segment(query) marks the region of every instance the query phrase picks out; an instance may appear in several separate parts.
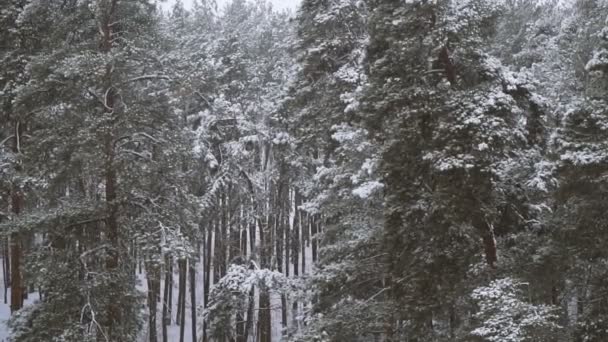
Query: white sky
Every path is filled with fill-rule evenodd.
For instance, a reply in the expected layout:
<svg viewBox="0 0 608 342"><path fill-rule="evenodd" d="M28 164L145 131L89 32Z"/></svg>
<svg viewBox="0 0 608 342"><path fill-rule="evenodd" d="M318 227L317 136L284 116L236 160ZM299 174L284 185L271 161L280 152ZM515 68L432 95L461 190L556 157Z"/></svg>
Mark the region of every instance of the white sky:
<svg viewBox="0 0 608 342"><path fill-rule="evenodd" d="M297 6L300 2L300 0L269 0L273 5L274 9L288 9L295 10ZM173 4L176 0L168 0L161 5L165 9L170 9ZM217 0L218 6L219 9L223 8L224 4L230 1L228 0ZM190 8L194 0L182 0L186 8Z"/></svg>

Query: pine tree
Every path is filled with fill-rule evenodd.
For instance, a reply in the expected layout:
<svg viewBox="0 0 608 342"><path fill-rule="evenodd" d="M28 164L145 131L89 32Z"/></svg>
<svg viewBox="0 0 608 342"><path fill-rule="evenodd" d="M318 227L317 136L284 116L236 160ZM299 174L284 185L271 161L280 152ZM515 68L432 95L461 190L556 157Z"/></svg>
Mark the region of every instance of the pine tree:
<svg viewBox="0 0 608 342"><path fill-rule="evenodd" d="M493 34L498 8L489 2L415 1L404 5L388 1L377 1L371 6L369 58L370 82L365 99L368 125L384 145L381 165L385 184L385 246L388 257L388 285L396 306L393 318L389 320L386 335L391 339L415 338L421 340L463 338L467 333L459 317L467 305L466 294L481 274L470 273L473 265L479 265L483 254L489 277L499 265L497 228L502 197L506 191L501 183L505 168L528 144L526 126L521 124L525 118L533 119L542 104L526 87L526 82L504 68L498 60L484 52L488 38Z"/></svg>
<svg viewBox="0 0 608 342"><path fill-rule="evenodd" d="M605 279L606 269L603 265L606 256L601 246L606 237L602 230L605 225L605 205L602 199L602 192L606 185L602 174L606 171L605 132L606 113L608 108L607 88L608 76L606 53L608 46L608 30L605 23L606 4L598 1L582 1L577 3L576 12L580 21L576 23L577 47L578 56L585 56L586 63L584 73L580 73L577 81L582 85L579 93L563 110L561 124L555 135L554 143L558 154L558 173L560 185L556 195L556 220L559 230L555 236L556 242L561 251L568 250L570 257L562 263L567 266L565 275L569 281L579 284L576 289L577 312L572 320L576 324L572 338L575 341L600 341L605 339L606 313L603 299L596 301L588 301L606 289ZM569 67L576 68L580 61L574 58ZM584 283L578 279L587 279Z"/></svg>
<svg viewBox="0 0 608 342"><path fill-rule="evenodd" d="M25 6L19 18L23 29L49 33L40 37L47 37L27 67L27 82L18 91L14 103L21 120L27 119L29 134L24 153L29 174L42 190L45 208L22 219L17 226L20 232L34 232L45 237L45 247L31 254L32 267L45 294L41 302L13 322L14 340L48 340L61 337L66 340L106 340L121 341L134 340L141 326L139 311L140 296L136 290L132 248L142 248L152 285L155 281L154 269L161 259L160 239L170 239L171 248L177 254L176 245L187 254L189 246L184 238L194 226L188 214L188 190L184 187L183 166L188 141L176 133L182 126L177 116L167 115L169 99L161 94L167 80L150 59L149 49L155 44L155 8L146 2L100 1L85 2L33 2ZM129 243L136 238L137 244Z"/></svg>

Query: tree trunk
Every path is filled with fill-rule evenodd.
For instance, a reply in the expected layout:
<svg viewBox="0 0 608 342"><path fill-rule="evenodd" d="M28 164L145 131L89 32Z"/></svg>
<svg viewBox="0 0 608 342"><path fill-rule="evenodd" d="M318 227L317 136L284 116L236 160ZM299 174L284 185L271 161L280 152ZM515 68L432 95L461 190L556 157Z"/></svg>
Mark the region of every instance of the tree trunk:
<svg viewBox="0 0 608 342"><path fill-rule="evenodd" d="M104 139L105 169L105 202L107 209L106 234L109 241L108 256L106 260L106 270L111 275L110 290L118 294L124 291L122 284L118 283L117 278L114 274L120 272L119 257L122 248L118 224L117 181L115 166L114 131L116 122L115 103L116 91L113 84L114 65L107 63L105 67L105 73L103 79L103 88L106 94L105 96L104 111L112 117ZM113 45L114 25L116 11L118 0L111 0L105 15L101 18L100 29L101 36L100 52L104 54L110 54ZM114 333L114 325L122 323L122 314L120 298L109 303L107 312L105 314L104 324L108 331L107 336L111 339L115 339Z"/></svg>
<svg viewBox="0 0 608 342"><path fill-rule="evenodd" d="M10 268L11 272L11 305L10 303L11 314L23 307L23 286L21 270L21 258L22 254L21 247L21 235L17 232L10 234L10 244L11 254L10 258L11 266ZM23 200L22 195L17 186L13 185L11 196L12 206L12 210L15 215L19 215L21 211Z"/></svg>
<svg viewBox="0 0 608 342"><path fill-rule="evenodd" d="M178 295L177 304L176 321L177 325L181 325L182 318L181 303L185 296L184 292L185 290L185 283L186 281L182 264L182 260L181 259L177 261L178 265Z"/></svg>
<svg viewBox="0 0 608 342"><path fill-rule="evenodd" d="M259 293L259 303L258 326L258 342L271 342L271 324L270 297L267 289L263 288L260 288Z"/></svg>
<svg viewBox="0 0 608 342"><path fill-rule="evenodd" d="M318 251L317 244L317 238L316 234L318 233L318 228L317 221L318 219L316 215L312 215L310 218L311 232L311 243L312 247L311 249L312 259L313 263L317 261L317 249Z"/></svg>
<svg viewBox="0 0 608 342"><path fill-rule="evenodd" d="M3 256L3 269L4 291L4 304L8 303L7 295L8 297L8 291L7 291L10 284L10 268L9 247L8 238L4 238L2 242Z"/></svg>
<svg viewBox="0 0 608 342"><path fill-rule="evenodd" d="M196 304L196 264L191 259L190 268L190 289L191 311L191 323L192 337L192 341L196 342L197 338L196 329L197 331L196 318L197 311Z"/></svg>
<svg viewBox="0 0 608 342"><path fill-rule="evenodd" d="M146 266L147 273L148 293L149 321L149 342L158 342L157 331L157 302L158 288L160 288L160 284L158 281L159 267L151 262L148 262Z"/></svg>
<svg viewBox="0 0 608 342"><path fill-rule="evenodd" d="M171 261L168 255L165 259L165 282L162 306L162 336L163 342L168 342L167 329L167 325L171 325L171 317L169 296L171 295L170 288L172 285L172 268Z"/></svg>
<svg viewBox="0 0 608 342"><path fill-rule="evenodd" d="M309 240L309 220L307 214L300 212L301 218L300 222L301 232L301 248L300 246L301 254L301 258L302 262L301 273L303 276L306 272L306 252L307 244Z"/></svg>
<svg viewBox="0 0 608 342"><path fill-rule="evenodd" d="M247 340L253 327L254 316L255 294L255 288L252 284L249 294L249 301L248 305L246 322L244 331L242 337L242 338L239 342L247 342Z"/></svg>
<svg viewBox="0 0 608 342"><path fill-rule="evenodd" d="M205 257L204 260L204 278L203 301L203 305L206 310L209 298L209 292L211 277L211 257L212 259L213 224L207 228L207 235L205 243L206 249L204 252ZM207 322L203 321L202 330L203 338L203 342L207 342L206 323Z"/></svg>
<svg viewBox="0 0 608 342"><path fill-rule="evenodd" d="M221 223L221 219L216 219L218 220L214 220L214 224L213 255L213 284L217 284L221 276L222 250L222 244L221 227L220 229Z"/></svg>
<svg viewBox="0 0 608 342"><path fill-rule="evenodd" d="M178 308L179 312L178 312L180 319L180 342L184 342L185 332L185 313L186 291L187 259L183 259L178 261L179 266L180 278L180 287L179 291L182 295L181 296L181 300L178 304Z"/></svg>

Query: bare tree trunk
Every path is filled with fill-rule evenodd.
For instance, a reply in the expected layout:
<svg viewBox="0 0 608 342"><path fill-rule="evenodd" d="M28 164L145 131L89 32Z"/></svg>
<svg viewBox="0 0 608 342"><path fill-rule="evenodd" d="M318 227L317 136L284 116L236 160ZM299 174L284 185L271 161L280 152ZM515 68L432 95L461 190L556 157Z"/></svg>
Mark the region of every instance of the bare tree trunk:
<svg viewBox="0 0 608 342"><path fill-rule="evenodd" d="M204 275L203 304L206 309L208 303L209 297L209 292L211 277L211 263L212 251L213 229L213 225L209 226L207 229L207 234L206 241L204 241L206 248L204 252L205 258L204 263ZM203 321L202 331L203 337L203 342L207 342L206 322Z"/></svg>
<svg viewBox="0 0 608 342"><path fill-rule="evenodd" d="M106 269L109 274L120 272L119 255L122 249L118 224L117 181L115 166L114 134L113 130L117 119L115 112L115 103L116 91L113 84L113 79L114 67L111 63L107 63L105 67L105 73L103 79L103 88L106 94L105 99L104 109L106 113L113 116L104 139L105 169L105 203L107 207L106 232L110 246L108 250L108 256L106 260ZM114 23L118 0L111 0L108 9L101 19L100 28L102 39L100 46L100 52L106 54L110 53L113 45ZM120 308L120 300L112 300L109 305L104 320L104 324L108 331L107 336L111 339L115 338L113 333L115 324L122 321L122 311ZM112 280L110 286L111 290L120 293L122 292L121 285L116 280Z"/></svg>
<svg viewBox="0 0 608 342"><path fill-rule="evenodd" d="M228 259L228 250L230 247L228 225L229 227L228 216L228 208L226 191L225 187L221 197L221 223L220 227L221 231L221 238L219 239L221 247L219 250L221 257L220 256L219 270L220 268L219 279L220 279L226 275Z"/></svg>
<svg viewBox="0 0 608 342"><path fill-rule="evenodd" d="M255 294L255 289L254 285L252 285L249 294L249 300L247 312L247 316L245 326L245 328L243 333L242 338L239 342L247 342L247 340L253 327L254 316Z"/></svg>
<svg viewBox="0 0 608 342"><path fill-rule="evenodd" d="M196 265L192 259L190 265L190 288L191 310L191 319L192 341L197 342L197 336L196 332L197 328L196 321L197 310L196 305Z"/></svg>
<svg viewBox="0 0 608 342"><path fill-rule="evenodd" d="M147 262L146 267L147 272L148 294L149 320L148 319L149 327L149 342L158 342L156 322L157 324L157 296L158 292L157 288L160 288L160 285L158 281L158 275L160 272L158 266L152 262Z"/></svg>
<svg viewBox="0 0 608 342"><path fill-rule="evenodd" d="M258 332L258 342L271 342L271 326L270 303L270 297L267 289L264 288L260 288L259 293L259 297Z"/></svg>
<svg viewBox="0 0 608 342"><path fill-rule="evenodd" d="M167 329L167 325L170 325L171 321L171 317L169 296L171 295L170 289L172 286L172 262L169 256L165 256L165 279L163 299L162 306L163 304L162 313L162 336L163 342L168 342Z"/></svg>
<svg viewBox="0 0 608 342"><path fill-rule="evenodd" d="M21 268L22 244L22 238L19 232L10 233L10 259L11 301L10 305L11 313L15 312L23 307L23 295L24 289ZM11 208L14 215L17 216L21 213L24 203L23 194L17 184L12 184L10 198L11 196ZM13 151L16 155L20 153L21 136L23 132L23 128L20 122L15 122L15 132L13 140ZM21 171L21 167L17 162L15 169L17 172Z"/></svg>
<svg viewBox="0 0 608 342"><path fill-rule="evenodd" d="M23 287L21 269L21 258L22 254L21 247L21 235L17 232L15 233L11 233L10 240L11 258L10 256L11 268L11 305L10 303L11 314L23 307ZM20 215L23 200L22 195L15 185L13 186L11 197L12 203L12 210L15 215Z"/></svg>
<svg viewBox="0 0 608 342"><path fill-rule="evenodd" d="M258 331L258 335L257 342L271 342L271 325L270 302L269 294L267 289L260 286L259 291ZM267 268L270 264L268 255L270 250L272 250L272 246L268 240L268 232L262 227L260 227L260 262L262 268ZM272 221L270 214L268 217L268 222Z"/></svg>
<svg viewBox="0 0 608 342"><path fill-rule="evenodd" d="M178 308L180 331L180 337L179 341L184 342L185 332L185 303L186 295L185 297L186 289L187 259L182 259L178 261L180 276L179 292L181 293L181 300L178 304Z"/></svg>
<svg viewBox="0 0 608 342"><path fill-rule="evenodd" d="M177 303L176 322L179 326L181 324L182 320L182 316L181 305L182 301L185 297L185 283L186 281L183 268L182 265L182 261L181 259L177 261L178 265L178 296Z"/></svg>
<svg viewBox="0 0 608 342"><path fill-rule="evenodd" d="M8 238L4 238L2 241L3 257L3 269L4 291L4 304L8 304L7 294L8 296L7 291L10 284L10 268L9 247Z"/></svg>
<svg viewBox="0 0 608 342"><path fill-rule="evenodd" d="M293 267L294 276L297 277L299 276L299 258L300 240L301 218L300 210L298 209L301 204L301 196L299 193L298 189L294 189L294 216L292 245L293 259ZM292 304L292 320L295 327L296 324L296 318L298 314L298 304L295 299Z"/></svg>
<svg viewBox="0 0 608 342"><path fill-rule="evenodd" d="M216 219L214 223L214 228L213 251L213 284L218 284L220 277L221 279L222 247L221 224L221 219Z"/></svg>
<svg viewBox="0 0 608 342"><path fill-rule="evenodd" d="M313 263L317 261L318 251L317 237L316 235L318 232L318 218L315 214L315 216L311 216L311 241L312 249L311 251Z"/></svg>
<svg viewBox="0 0 608 342"><path fill-rule="evenodd" d="M306 274L306 249L309 243L310 239L309 240L310 232L310 221L306 213L301 213L301 228L302 230L301 243L302 265L301 274Z"/></svg>

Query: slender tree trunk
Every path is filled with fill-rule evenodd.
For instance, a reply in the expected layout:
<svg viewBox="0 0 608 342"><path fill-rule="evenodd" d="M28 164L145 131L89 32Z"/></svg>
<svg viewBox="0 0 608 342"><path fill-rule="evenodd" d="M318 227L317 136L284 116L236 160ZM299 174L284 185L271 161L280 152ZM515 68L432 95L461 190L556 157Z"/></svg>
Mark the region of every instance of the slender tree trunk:
<svg viewBox="0 0 608 342"><path fill-rule="evenodd" d="M316 215L312 215L314 216L311 216L311 240L312 250L311 248L312 259L313 263L317 261L318 246L317 242L317 238L316 234L318 233L318 218Z"/></svg>
<svg viewBox="0 0 608 342"><path fill-rule="evenodd" d="M105 92L105 100L104 109L107 114L112 116L104 142L105 166L105 203L107 207L106 234L109 241L108 256L106 260L106 269L109 274L114 275L120 271L119 258L122 248L118 224L117 181L115 166L114 133L114 126L117 120L115 110L115 102L116 92L113 83L114 66L109 62L105 67L105 72L103 80L103 88ZM105 14L101 19L100 28L101 36L100 53L110 54L113 45L114 21L118 0L111 0ZM114 326L122 321L122 313L120 299L110 301L104 322L108 332L107 336L111 339L115 339L114 332ZM123 292L122 285L113 279L109 286L111 291L119 293ZM111 278L120 278L114 276Z"/></svg>
<svg viewBox="0 0 608 342"><path fill-rule="evenodd" d="M7 304L7 290L8 286L7 279L7 273L6 260L3 256L2 269L3 267L3 274L4 292L4 304Z"/></svg>
<svg viewBox="0 0 608 342"><path fill-rule="evenodd" d="M298 190L296 188L294 191L294 214L292 247L293 271L296 278L299 276L299 259L300 237L301 221L300 212L298 208L301 204L301 197ZM292 304L292 321L295 328L297 322L296 318L298 315L298 304L295 299Z"/></svg>
<svg viewBox="0 0 608 342"><path fill-rule="evenodd" d="M174 262L172 257L170 255L168 262L169 262L168 267L169 267L168 272L169 279L168 296L168 302L167 307L168 311L167 318L168 316L168 321L167 325L171 325L172 320L173 306L173 296L174 274Z"/></svg>
<svg viewBox="0 0 608 342"><path fill-rule="evenodd" d="M259 297L258 332L258 342L271 342L271 325L270 302L270 297L267 289L263 288L259 288Z"/></svg>
<svg viewBox="0 0 608 342"><path fill-rule="evenodd" d="M283 224L285 212L283 208L283 187L282 180L278 187L276 202L277 205L275 210L278 214L276 217L275 232L276 230L275 251L275 255L277 262L277 271L282 274L284 270L283 265L283 248L285 228ZM281 298L281 324L284 329L287 323L286 310L286 298L282 293Z"/></svg>
<svg viewBox="0 0 608 342"><path fill-rule="evenodd" d="M23 287L21 269L21 258L22 254L21 245L21 235L16 231L15 233L11 233L10 240L11 258L10 256L11 268L11 301L10 308L12 313L22 308L23 304ZM15 215L20 215L22 204L22 194L14 184L11 196L12 204L12 210Z"/></svg>
<svg viewBox="0 0 608 342"><path fill-rule="evenodd" d="M10 233L10 259L11 301L10 308L12 313L22 308L23 304L23 296L24 288L21 270L22 244L22 238L19 232ZM23 195L20 188L17 184L12 184L10 198L11 196L11 208L14 215L17 216L21 214L24 202ZM20 122L16 122L13 143L13 153L16 155L20 154L21 146L21 136L23 132L23 128ZM21 171L21 167L17 161L15 168L17 172Z"/></svg>
<svg viewBox="0 0 608 342"><path fill-rule="evenodd" d="M176 321L177 325L180 325L182 320L181 303L185 296L184 292L185 288L185 284L184 286L186 280L184 275L184 271L182 265L182 261L181 259L177 261L178 265L178 297L177 302Z"/></svg>
<svg viewBox="0 0 608 342"><path fill-rule="evenodd" d="M163 342L168 342L167 330L167 326L171 324L171 318L169 296L171 295L170 288L172 285L172 269L171 260L169 256L165 256L165 278L164 291L162 305L162 336Z"/></svg>
<svg viewBox="0 0 608 342"><path fill-rule="evenodd" d="M184 342L185 332L185 313L186 291L186 287L187 277L186 279L187 271L187 259L183 259L178 261L179 266L180 278L180 286L179 292L182 293L181 297L181 301L178 302L180 332L180 337L179 341Z"/></svg>
<svg viewBox="0 0 608 342"><path fill-rule="evenodd" d="M204 269L204 279L203 300L203 304L205 308L207 308L209 297L209 292L211 277L211 260L212 258L213 224L207 228L207 237L205 243L206 248L205 252ZM206 322L203 320L202 330L203 338L203 342L207 342Z"/></svg>
<svg viewBox="0 0 608 342"><path fill-rule="evenodd" d="M217 284L221 276L222 252L222 242L221 227L220 229L221 223L221 219L216 219L214 223L214 228L213 251L213 284Z"/></svg>
<svg viewBox="0 0 608 342"><path fill-rule="evenodd" d="M157 299L158 291L157 288L161 287L158 281L159 267L151 262L148 262L146 266L147 274L148 292L149 322L149 342L158 342L157 331Z"/></svg>
<svg viewBox="0 0 608 342"><path fill-rule="evenodd" d="M251 259L256 259L257 257L257 252L255 242L256 244L256 228L257 218L256 216L258 215L257 204L253 203L252 214L252 218L250 222L249 223L249 235L250 255ZM256 199L252 197L252 203Z"/></svg>
<svg viewBox="0 0 608 342"><path fill-rule="evenodd" d="M191 323L192 337L192 341L197 342L197 333L196 335L197 330L196 317L197 313L196 302L196 265L192 259L190 265L190 289L191 311Z"/></svg>
<svg viewBox="0 0 608 342"><path fill-rule="evenodd" d="M257 332L258 330L257 342L271 342L271 324L270 303L270 299L268 291L265 287L259 287L259 298L258 325ZM272 248L272 246L268 240L268 232L261 226L259 231L260 235L260 262L262 268L267 268L269 265L269 258L268 256L269 252ZM268 215L269 221L271 217Z"/></svg>
<svg viewBox="0 0 608 342"><path fill-rule="evenodd" d="M249 301L247 311L247 315L245 327L242 337L242 338L239 342L247 342L247 340L250 334L253 327L254 316L255 296L255 288L252 284L250 291L249 292Z"/></svg>
<svg viewBox="0 0 608 342"><path fill-rule="evenodd" d="M310 230L310 224L308 216L306 213L301 213L301 229L302 231L301 244L302 264L301 273L303 276L306 272L306 249L309 242Z"/></svg>
<svg viewBox="0 0 608 342"><path fill-rule="evenodd" d="M137 249L135 246L135 242L132 242L132 247L131 247L133 251L133 274L135 275L137 272L138 257Z"/></svg>
<svg viewBox="0 0 608 342"><path fill-rule="evenodd" d="M228 231L229 221L228 223L229 218L228 214L229 206L227 202L227 195L225 187L221 197L222 201L221 209L221 224L220 255L221 255L219 268L220 270L219 277L220 279L226 275L228 261L228 249L230 249L229 230Z"/></svg>
<svg viewBox="0 0 608 342"><path fill-rule="evenodd" d="M11 274L10 269L10 250L9 237L5 237L7 238L3 239L4 247L3 245L4 251L4 255L6 266L6 277L5 281L7 282L7 286L10 287L11 280L10 278Z"/></svg>
<svg viewBox="0 0 608 342"><path fill-rule="evenodd" d="M7 291L10 284L10 268L9 251L9 247L8 238L4 238L2 241L3 257L3 269L4 291L4 304L8 304L7 294L8 296L8 291Z"/></svg>

